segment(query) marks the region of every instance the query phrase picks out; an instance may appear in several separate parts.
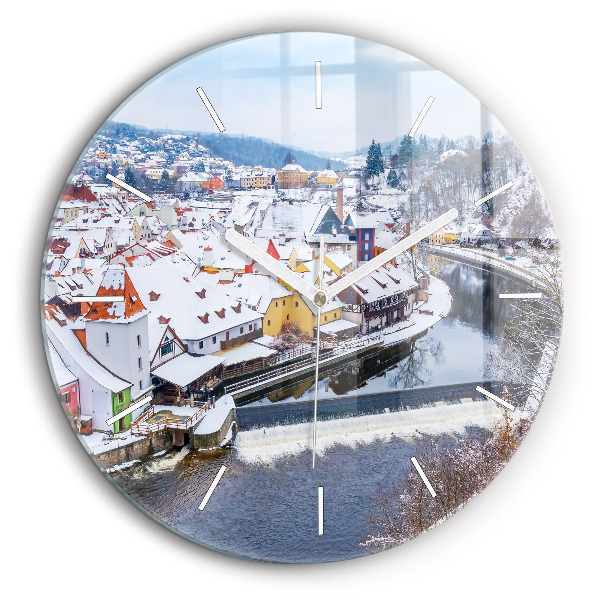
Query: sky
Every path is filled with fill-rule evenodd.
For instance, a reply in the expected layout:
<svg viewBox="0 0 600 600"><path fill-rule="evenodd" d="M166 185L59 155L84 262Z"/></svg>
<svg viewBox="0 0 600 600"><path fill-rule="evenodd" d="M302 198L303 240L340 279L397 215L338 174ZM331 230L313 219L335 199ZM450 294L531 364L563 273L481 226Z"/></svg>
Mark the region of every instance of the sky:
<svg viewBox="0 0 600 600"><path fill-rule="evenodd" d="M408 132L429 96L436 98L419 128L417 135L457 137L481 134L481 105L476 98L446 75L409 55L381 44L339 34L294 32L253 36L231 41L199 52L163 71L132 95L113 116L113 120L155 128L219 132L195 88L202 87L226 128L225 134L256 136L315 152L320 151L333 155L363 147L373 140L384 143ZM322 109L315 107L315 61L322 61Z"/></svg>

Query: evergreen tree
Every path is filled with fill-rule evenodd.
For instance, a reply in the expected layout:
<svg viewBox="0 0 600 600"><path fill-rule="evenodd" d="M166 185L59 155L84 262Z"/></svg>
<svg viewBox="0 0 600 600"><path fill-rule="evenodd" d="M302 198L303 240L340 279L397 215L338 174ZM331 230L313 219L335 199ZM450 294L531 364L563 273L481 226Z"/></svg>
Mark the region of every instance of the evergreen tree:
<svg viewBox="0 0 600 600"><path fill-rule="evenodd" d="M381 145L377 144L372 140L367 153L366 165L364 169L365 178L373 178L379 175L383 172L383 159L380 146Z"/></svg>
<svg viewBox="0 0 600 600"><path fill-rule="evenodd" d="M384 172L384 163L383 156L380 144L378 142L375 149L376 160L376 164L378 172L378 176Z"/></svg>
<svg viewBox="0 0 600 600"><path fill-rule="evenodd" d="M426 137L423 135L421 135L419 141L419 156L424 158L427 156L428 150L428 145Z"/></svg>
<svg viewBox="0 0 600 600"><path fill-rule="evenodd" d="M328 159L326 165L325 169L327 170L331 170L332 169L332 165L331 164L330 159Z"/></svg>
<svg viewBox="0 0 600 600"><path fill-rule="evenodd" d="M170 181L169 178L169 174L167 170L163 169L159 183L158 188L161 191L166 191L169 186Z"/></svg>
<svg viewBox="0 0 600 600"><path fill-rule="evenodd" d="M134 187L136 186L136 179L134 174L131 168L127 167L124 178L125 183Z"/></svg>
<svg viewBox="0 0 600 600"><path fill-rule="evenodd" d="M284 160L284 166L288 164L295 164L296 162L296 157L290 152L288 152L285 157Z"/></svg>
<svg viewBox="0 0 600 600"><path fill-rule="evenodd" d="M444 145L442 140L441 138L438 142L437 149L437 155L440 156L443 154L444 150Z"/></svg>
<svg viewBox="0 0 600 600"><path fill-rule="evenodd" d="M110 174L114 176L117 176L118 172L118 167L115 161L112 161L111 169L110 170Z"/></svg>
<svg viewBox="0 0 600 600"><path fill-rule="evenodd" d="M399 165L403 167L407 167L411 162L413 158L413 148L412 139L409 135L405 135L402 140L400 145L398 149L399 161Z"/></svg>
<svg viewBox="0 0 600 600"><path fill-rule="evenodd" d="M391 169L388 174L387 178L387 182L388 186L394 188L398 187L399 183L398 176L395 170Z"/></svg>

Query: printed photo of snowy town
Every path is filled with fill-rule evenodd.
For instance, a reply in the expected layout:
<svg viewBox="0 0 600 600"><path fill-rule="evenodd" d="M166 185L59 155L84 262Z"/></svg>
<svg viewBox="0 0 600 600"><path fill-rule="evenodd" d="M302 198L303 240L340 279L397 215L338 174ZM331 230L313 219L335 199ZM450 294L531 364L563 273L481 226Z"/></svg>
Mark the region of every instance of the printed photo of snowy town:
<svg viewBox="0 0 600 600"><path fill-rule="evenodd" d="M237 556L274 562L327 562L363 556L404 543L458 512L499 473L528 431L548 389L558 350L562 321L562 274L559 248L552 217L534 173L509 134L466 90L432 67L404 53L366 40L333 34L289 33L246 37L196 54L153 78L102 125L83 152L59 197L42 266L42 315L48 360L60 406L92 460L152 517L199 544ZM459 216L337 294L322 308L226 241L226 231L235 231L310 284L327 289L452 208ZM224 126L222 133L196 90L201 85ZM315 462L312 468L314 393L318 394ZM324 528L317 510L317 487L324 488ZM429 97L434 99L416 131L410 130ZM218 484L200 511L199 506L216 476ZM315 84L315 61L323 76Z"/></svg>

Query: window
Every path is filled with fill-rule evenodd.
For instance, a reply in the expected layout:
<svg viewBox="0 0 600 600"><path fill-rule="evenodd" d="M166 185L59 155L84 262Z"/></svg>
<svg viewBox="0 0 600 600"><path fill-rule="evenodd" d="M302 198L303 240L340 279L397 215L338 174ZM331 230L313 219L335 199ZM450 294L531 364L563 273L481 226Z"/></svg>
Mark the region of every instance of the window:
<svg viewBox="0 0 600 600"><path fill-rule="evenodd" d="M138 366L139 370L142 370L143 366L142 368L142 359L140 356L138 359Z"/></svg>
<svg viewBox="0 0 600 600"><path fill-rule="evenodd" d="M369 249L369 243L365 243L364 246L364 250L368 251Z"/></svg>
<svg viewBox="0 0 600 600"><path fill-rule="evenodd" d="M364 239L367 241L369 240L369 233L365 233Z"/></svg>
<svg viewBox="0 0 600 600"><path fill-rule="evenodd" d="M138 347L141 347L141 335L137 335L137 341Z"/></svg>
<svg viewBox="0 0 600 600"><path fill-rule="evenodd" d="M243 333L244 328L242 327L240 327L240 334L244 334Z"/></svg>
<svg viewBox="0 0 600 600"><path fill-rule="evenodd" d="M337 318L337 312L334 313L334 318Z"/></svg>
<svg viewBox="0 0 600 600"><path fill-rule="evenodd" d="M286 316L286 320L290 321L288 320L290 320L290 316L288 313Z"/></svg>
<svg viewBox="0 0 600 600"><path fill-rule="evenodd" d="M217 338L216 340L216 336L213 336L212 341L213 344L216 344Z"/></svg>
<svg viewBox="0 0 600 600"><path fill-rule="evenodd" d="M276 307L278 307L278 303L276 300Z"/></svg>
<svg viewBox="0 0 600 600"><path fill-rule="evenodd" d="M204 348L203 347L203 340L201 340L200 342L199 340L198 347L200 349Z"/></svg>
<svg viewBox="0 0 600 600"><path fill-rule="evenodd" d="M328 318L325 314L324 318L325 322L327 322Z"/></svg>
<svg viewBox="0 0 600 600"><path fill-rule="evenodd" d="M299 304L297 300L295 303L295 307L298 307Z"/></svg>
<svg viewBox="0 0 600 600"><path fill-rule="evenodd" d="M62 399L65 404L70 404L71 400L71 392L69 391L62 393Z"/></svg>
<svg viewBox="0 0 600 600"><path fill-rule="evenodd" d="M269 326L271 325L271 321L269 319L267 322L268 327Z"/></svg>
<svg viewBox="0 0 600 600"><path fill-rule="evenodd" d="M140 380L139 383L139 389L142 390L142 380Z"/></svg>
<svg viewBox="0 0 600 600"><path fill-rule="evenodd" d="M110 343L109 333L107 331L105 334L105 341L106 345L109 345Z"/></svg>
<svg viewBox="0 0 600 600"><path fill-rule="evenodd" d="M161 346L160 354L161 352L161 357L166 355L172 352L173 350L173 342L169 342L164 344Z"/></svg>
<svg viewBox="0 0 600 600"><path fill-rule="evenodd" d="M283 300L283 306L285 306L285 300Z"/></svg>

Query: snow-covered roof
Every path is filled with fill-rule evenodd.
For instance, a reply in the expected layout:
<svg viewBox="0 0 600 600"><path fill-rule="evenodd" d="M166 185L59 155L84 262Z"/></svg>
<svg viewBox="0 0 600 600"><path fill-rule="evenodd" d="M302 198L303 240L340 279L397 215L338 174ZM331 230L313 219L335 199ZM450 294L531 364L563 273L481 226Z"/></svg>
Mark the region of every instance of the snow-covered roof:
<svg viewBox="0 0 600 600"><path fill-rule="evenodd" d="M184 353L169 361L160 365L152 370L152 375L158 377L181 387L191 383L223 362L223 357L211 355L196 357Z"/></svg>
<svg viewBox="0 0 600 600"><path fill-rule="evenodd" d="M106 320L115 320L127 322L136 320L146 315L147 311L125 268L119 265L108 267L104 274L101 284L96 293L97 297L110 296L122 297L124 301L110 302L94 301L85 316L87 320L97 321Z"/></svg>
<svg viewBox="0 0 600 600"><path fill-rule="evenodd" d="M226 351L217 353L214 355L219 355L223 362L224 365L232 365L259 358L264 358L277 353L277 351L255 343L250 342Z"/></svg>
<svg viewBox="0 0 600 600"><path fill-rule="evenodd" d="M335 333L348 330L348 329L359 328L359 325L353 322L343 319L339 319L334 321L321 325L320 330L324 333Z"/></svg>
<svg viewBox="0 0 600 600"><path fill-rule="evenodd" d="M110 372L85 350L76 336L73 330L61 326L55 321L51 319L45 321L48 336L64 363L71 369L77 367L81 369L90 377L105 388L113 392L117 393L131 387L131 383Z"/></svg>
<svg viewBox="0 0 600 600"><path fill-rule="evenodd" d="M60 388L78 380L78 378L68 369L51 341L48 340L48 344L50 359L52 365L52 369L56 378L57 383Z"/></svg>
<svg viewBox="0 0 600 600"><path fill-rule="evenodd" d="M242 326L261 317L259 313L248 308L226 293L225 287L218 284L219 276L206 274L201 277L190 277L188 273L179 269L176 265L160 267L155 266L139 268L135 267L127 270L144 304L150 310L149 323L156 323L168 319L171 326L182 340L199 340L233 328ZM215 283L209 286L208 281Z"/></svg>
<svg viewBox="0 0 600 600"><path fill-rule="evenodd" d="M405 292L413 288L418 287L418 283L414 280L412 276L402 268L394 266L388 264L374 271L351 286L364 300L368 303L400 293ZM340 295L344 300L344 291Z"/></svg>
<svg viewBox="0 0 600 600"><path fill-rule="evenodd" d="M289 163L280 169L281 171L296 172L307 173L307 172L304 168L297 164L293 163Z"/></svg>

